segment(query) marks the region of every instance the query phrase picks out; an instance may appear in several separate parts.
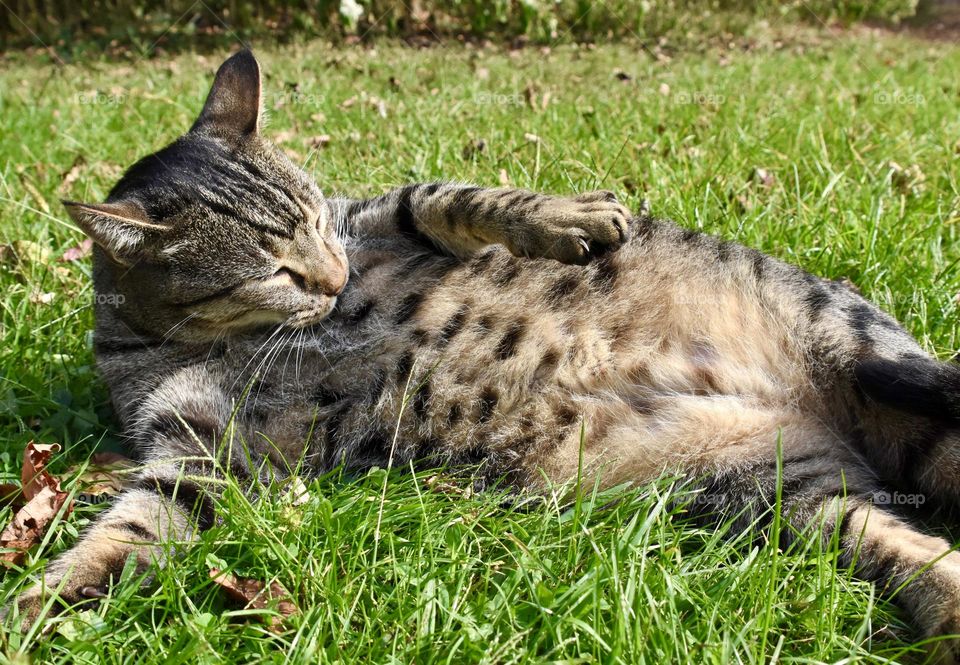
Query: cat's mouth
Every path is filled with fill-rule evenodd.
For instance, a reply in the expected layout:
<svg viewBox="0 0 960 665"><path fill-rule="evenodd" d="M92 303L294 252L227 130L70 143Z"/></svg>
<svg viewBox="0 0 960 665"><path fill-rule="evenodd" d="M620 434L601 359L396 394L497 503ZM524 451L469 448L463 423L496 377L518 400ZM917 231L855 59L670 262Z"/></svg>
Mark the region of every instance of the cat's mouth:
<svg viewBox="0 0 960 665"><path fill-rule="evenodd" d="M306 327L325 319L333 310L338 299L334 296L327 299L325 303L317 307L299 311L293 314L286 320L285 325L288 327L297 329Z"/></svg>

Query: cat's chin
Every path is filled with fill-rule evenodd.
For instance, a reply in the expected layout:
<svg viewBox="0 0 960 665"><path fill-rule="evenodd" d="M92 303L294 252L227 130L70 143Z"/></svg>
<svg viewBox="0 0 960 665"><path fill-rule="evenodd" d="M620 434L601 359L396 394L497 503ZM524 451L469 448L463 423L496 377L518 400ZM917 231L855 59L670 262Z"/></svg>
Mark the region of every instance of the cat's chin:
<svg viewBox="0 0 960 665"><path fill-rule="evenodd" d="M325 304L319 307L301 311L290 316L285 323L286 327L297 329L304 328L319 322L326 318L331 313L335 306L337 301L337 297L331 297Z"/></svg>

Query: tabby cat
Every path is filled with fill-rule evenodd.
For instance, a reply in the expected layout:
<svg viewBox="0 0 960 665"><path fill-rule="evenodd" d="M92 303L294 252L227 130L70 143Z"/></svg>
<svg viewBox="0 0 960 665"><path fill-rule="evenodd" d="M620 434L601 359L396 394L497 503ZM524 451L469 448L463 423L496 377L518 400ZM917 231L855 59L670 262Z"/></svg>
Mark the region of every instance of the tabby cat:
<svg viewBox="0 0 960 665"><path fill-rule="evenodd" d="M698 484L704 520L737 516L747 526L772 503L782 465L782 510L797 531L822 523L824 538L836 537L857 574L890 591L909 581L896 597L927 636L960 633L960 555L873 500L876 492L898 490L922 494L941 506L960 505L960 367L932 359L897 322L842 284L818 278L751 249L641 214L635 218L607 191L560 198L521 190L441 183L409 185L371 200L325 199L313 181L260 134L260 66L246 50L222 64L202 112L188 134L130 167L104 204L65 203L72 218L95 242L96 358L120 419L146 462L137 482L16 602L24 624L35 622L49 593L68 605L104 595L131 554L142 568L170 557L157 542L188 538L215 523L216 477L227 472L256 489L303 461L311 471L416 464L474 465L483 481L534 495L576 477L579 467L606 486L680 473ZM940 647L945 662L957 660L960 646Z"/></svg>

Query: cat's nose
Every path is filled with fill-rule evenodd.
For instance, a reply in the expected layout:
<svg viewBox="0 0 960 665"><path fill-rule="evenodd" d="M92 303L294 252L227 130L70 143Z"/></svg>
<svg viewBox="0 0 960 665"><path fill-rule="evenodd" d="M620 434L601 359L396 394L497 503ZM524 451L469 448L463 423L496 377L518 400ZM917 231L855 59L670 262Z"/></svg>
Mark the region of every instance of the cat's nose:
<svg viewBox="0 0 960 665"><path fill-rule="evenodd" d="M345 264L339 261L335 261L324 270L320 275L315 285L316 289L330 297L339 295L344 289L346 285L348 276L348 272Z"/></svg>

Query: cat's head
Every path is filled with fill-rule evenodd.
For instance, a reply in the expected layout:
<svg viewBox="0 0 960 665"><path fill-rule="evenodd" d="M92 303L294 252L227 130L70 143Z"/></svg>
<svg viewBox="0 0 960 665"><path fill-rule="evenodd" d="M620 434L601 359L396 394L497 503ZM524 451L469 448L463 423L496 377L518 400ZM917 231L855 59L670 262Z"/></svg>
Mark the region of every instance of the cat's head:
<svg viewBox="0 0 960 665"><path fill-rule="evenodd" d="M277 324L302 327L320 320L330 312L348 277L347 262L328 206L314 181L260 134L261 104L260 67L250 51L243 51L229 58L220 68L199 117L187 133L167 147L136 162L113 188L105 204L64 203L72 218L95 242L95 284L98 299L116 308L120 320L138 334L197 342Z"/></svg>

